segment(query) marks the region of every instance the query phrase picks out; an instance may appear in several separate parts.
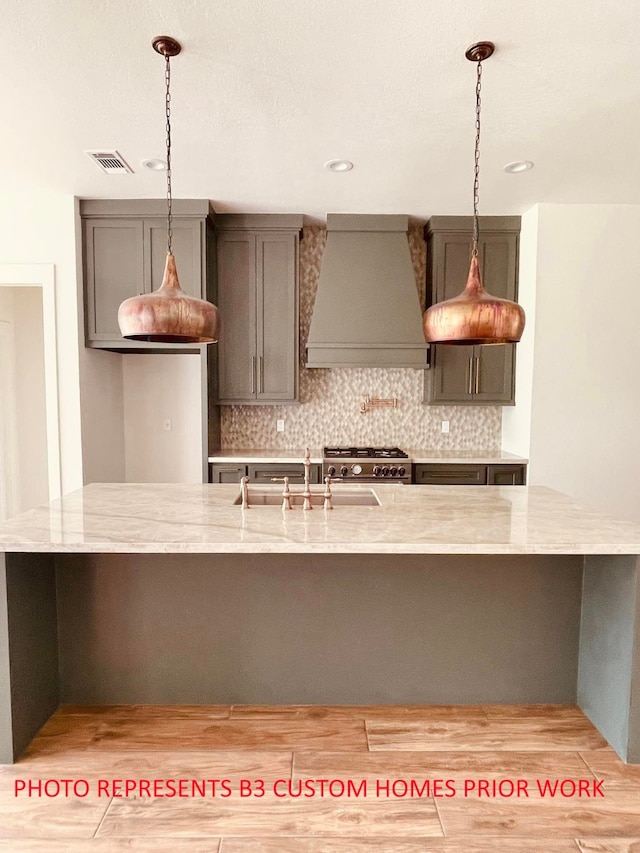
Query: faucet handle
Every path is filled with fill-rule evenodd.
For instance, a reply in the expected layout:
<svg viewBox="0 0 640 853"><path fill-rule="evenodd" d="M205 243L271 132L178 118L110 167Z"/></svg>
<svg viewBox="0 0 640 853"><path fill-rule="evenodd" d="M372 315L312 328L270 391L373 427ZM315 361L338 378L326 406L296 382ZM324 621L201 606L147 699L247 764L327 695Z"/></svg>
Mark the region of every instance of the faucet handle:
<svg viewBox="0 0 640 853"><path fill-rule="evenodd" d="M323 493L324 502L323 507L326 510L333 510L332 502L331 477L327 476L324 479L325 485L325 489Z"/></svg>
<svg viewBox="0 0 640 853"><path fill-rule="evenodd" d="M289 486L289 477L286 476L283 478L284 482L284 486L282 494L283 499L282 506L283 510L292 510L291 499L291 492Z"/></svg>
<svg viewBox="0 0 640 853"><path fill-rule="evenodd" d="M244 475L241 479L242 509L246 509L250 508L249 506L248 489L249 477Z"/></svg>

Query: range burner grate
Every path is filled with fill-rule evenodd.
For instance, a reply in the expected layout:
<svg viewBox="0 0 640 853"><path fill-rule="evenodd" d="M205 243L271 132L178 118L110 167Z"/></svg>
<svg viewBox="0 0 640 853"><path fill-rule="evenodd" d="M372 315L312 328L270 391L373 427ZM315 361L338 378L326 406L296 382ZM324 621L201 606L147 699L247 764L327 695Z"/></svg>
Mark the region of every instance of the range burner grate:
<svg viewBox="0 0 640 853"><path fill-rule="evenodd" d="M408 458L408 454L396 447L352 447L333 446L324 448L324 458L350 458L357 459L364 458L387 459L404 459Z"/></svg>

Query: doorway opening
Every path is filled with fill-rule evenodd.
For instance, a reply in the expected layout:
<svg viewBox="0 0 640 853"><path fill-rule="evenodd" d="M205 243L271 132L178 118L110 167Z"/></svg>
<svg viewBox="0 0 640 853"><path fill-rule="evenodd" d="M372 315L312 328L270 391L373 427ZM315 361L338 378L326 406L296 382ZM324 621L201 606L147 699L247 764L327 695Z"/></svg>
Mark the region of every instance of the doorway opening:
<svg viewBox="0 0 640 853"><path fill-rule="evenodd" d="M0 265L0 521L60 496L60 465L55 314L52 265Z"/></svg>

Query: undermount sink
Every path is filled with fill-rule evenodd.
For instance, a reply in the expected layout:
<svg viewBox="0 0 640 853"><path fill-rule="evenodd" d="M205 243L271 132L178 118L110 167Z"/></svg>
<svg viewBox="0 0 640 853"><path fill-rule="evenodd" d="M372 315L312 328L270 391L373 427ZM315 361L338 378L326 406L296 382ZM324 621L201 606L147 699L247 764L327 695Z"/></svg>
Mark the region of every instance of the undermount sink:
<svg viewBox="0 0 640 853"><path fill-rule="evenodd" d="M372 489L367 489L360 492L333 492L332 497L332 503L333 507L342 506L379 506L380 502ZM280 491L266 491L249 487L249 507L270 506L281 506L283 499ZM301 509L303 502L302 493L291 493L291 504L293 509ZM311 503L313 507L323 507L324 500L322 494L313 493L311 497ZM243 502L241 493L234 501L234 505L239 505Z"/></svg>

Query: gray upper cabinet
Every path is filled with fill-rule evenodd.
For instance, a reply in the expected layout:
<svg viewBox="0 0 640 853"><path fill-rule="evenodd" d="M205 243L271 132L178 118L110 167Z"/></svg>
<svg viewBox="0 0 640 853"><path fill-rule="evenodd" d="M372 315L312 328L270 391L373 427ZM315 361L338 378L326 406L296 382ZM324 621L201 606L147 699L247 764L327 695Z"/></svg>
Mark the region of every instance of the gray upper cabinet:
<svg viewBox="0 0 640 853"><path fill-rule="evenodd" d="M87 341L96 343L121 338L117 321L118 307L123 300L144 291L143 222L123 219L91 219L83 222L86 307L86 331Z"/></svg>
<svg viewBox="0 0 640 853"><path fill-rule="evenodd" d="M431 370L425 371L424 402L433 405L515 405L515 344L502 346L466 346L432 345L430 357ZM435 216L425 226L428 256L427 267L427 305L459 295L465 285L469 266L472 241L472 217ZM520 217L480 217L479 261L483 283L489 292L498 297L517 299L518 257L520 225Z"/></svg>
<svg viewBox="0 0 640 853"><path fill-rule="evenodd" d="M203 287L204 282L202 249L203 245L202 223L197 219L193 221L180 221L172 223L172 248L176 261L181 289L188 295L198 298L204 298ZM150 220L144 219L144 228L145 293L158 290L162 283L167 252L167 225L165 220Z"/></svg>
<svg viewBox="0 0 640 853"><path fill-rule="evenodd" d="M163 215L166 203L161 200L80 200L83 241L83 264L85 299L85 338L87 346L122 351L169 351L192 350L199 345L169 345L126 340L121 337L117 320L118 307L125 298L158 290L162 282L167 250L166 220ZM213 235L213 212L207 200L174 200L173 245L181 288L189 295L215 301L215 245Z"/></svg>
<svg viewBox="0 0 640 853"><path fill-rule="evenodd" d="M298 252L302 217L291 215L244 215L228 214L217 217L218 296L221 319L219 351L219 402L223 404L273 404L296 401L298 393L298 331L299 319Z"/></svg>

